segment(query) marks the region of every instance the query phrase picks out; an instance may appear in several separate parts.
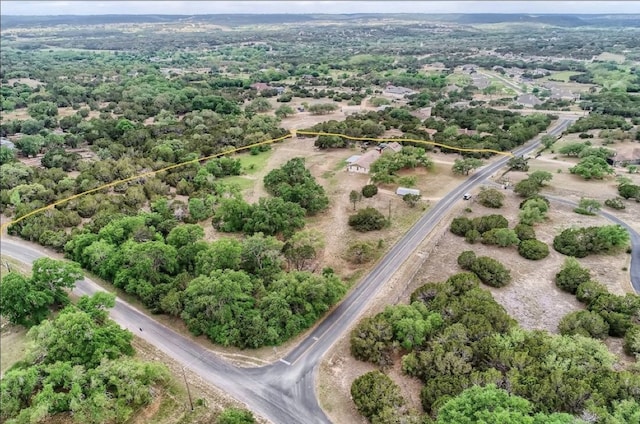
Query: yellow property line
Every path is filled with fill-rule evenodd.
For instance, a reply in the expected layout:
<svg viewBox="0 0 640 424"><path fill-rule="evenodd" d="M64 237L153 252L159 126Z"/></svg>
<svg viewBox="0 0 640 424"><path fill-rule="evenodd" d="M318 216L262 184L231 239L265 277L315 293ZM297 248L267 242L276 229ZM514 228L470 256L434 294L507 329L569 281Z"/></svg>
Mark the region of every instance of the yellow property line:
<svg viewBox="0 0 640 424"><path fill-rule="evenodd" d="M348 139L362 141L412 142L422 144L427 144L459 151L472 152L486 152L510 156L514 156L509 152L502 152L490 149L475 149L461 148L424 140L408 139L392 139L361 137L355 137L334 133L304 131L300 131L292 129L289 134L277 138L255 143L245 146L239 147L220 153L175 164L153 171L147 172L123 179L111 182L98 187L71 196L57 201L48 205L34 210L12 221L0 225L0 236L1 238L5 228L11 225L16 224L29 217L46 210L83 196L89 194L124 183L132 181L186 165L192 164L249 149L259 146L274 143L292 137L296 137L297 134L318 136L323 135L337 136Z"/></svg>

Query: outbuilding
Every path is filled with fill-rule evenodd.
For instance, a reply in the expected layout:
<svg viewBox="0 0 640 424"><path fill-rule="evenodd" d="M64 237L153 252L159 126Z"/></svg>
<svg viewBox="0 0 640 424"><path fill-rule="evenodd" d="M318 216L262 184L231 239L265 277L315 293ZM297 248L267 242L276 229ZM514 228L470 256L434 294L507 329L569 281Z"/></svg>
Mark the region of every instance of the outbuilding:
<svg viewBox="0 0 640 424"><path fill-rule="evenodd" d="M396 194L402 196L407 195L405 194L420 195L420 191L421 190L408 188L400 187L396 190Z"/></svg>

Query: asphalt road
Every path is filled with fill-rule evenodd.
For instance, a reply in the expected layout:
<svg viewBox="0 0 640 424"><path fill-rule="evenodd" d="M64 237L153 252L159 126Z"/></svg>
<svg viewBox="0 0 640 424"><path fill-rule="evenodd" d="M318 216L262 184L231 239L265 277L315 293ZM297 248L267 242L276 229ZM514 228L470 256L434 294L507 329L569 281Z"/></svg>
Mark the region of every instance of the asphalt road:
<svg viewBox="0 0 640 424"><path fill-rule="evenodd" d="M462 195L498 171L509 158L503 157L477 171L440 201L418 221L345 299L285 357L270 365L258 368L238 368L221 359L207 349L158 323L119 298L110 316L123 327L135 333L202 377L206 381L246 404L249 409L277 424L317 424L330 422L318 404L315 388L316 375L321 358L342 335L354 324L378 291L393 275L452 206L462 199ZM45 254L30 247L29 243L5 239L1 241L1 253L23 262L29 263ZM76 294L90 294L103 289L87 278L77 283ZM631 272L639 273L640 262L640 240L636 233L634 240L634 261ZM529 153L536 149L540 136L527 145L513 151L515 156ZM571 123L571 119L562 119L548 133L552 135L559 134ZM640 281L636 278L635 282L640 286Z"/></svg>

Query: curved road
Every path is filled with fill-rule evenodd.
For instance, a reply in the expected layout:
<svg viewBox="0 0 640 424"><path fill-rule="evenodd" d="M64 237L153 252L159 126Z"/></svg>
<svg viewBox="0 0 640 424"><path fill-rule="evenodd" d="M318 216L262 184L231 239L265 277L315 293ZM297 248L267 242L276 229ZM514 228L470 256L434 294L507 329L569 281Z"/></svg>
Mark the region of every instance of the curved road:
<svg viewBox="0 0 640 424"><path fill-rule="evenodd" d="M315 391L315 379L320 359L331 347L356 321L376 293L392 276L435 226L443 215L468 191L498 171L509 158L503 157L477 171L439 202L417 222L346 298L292 350L283 358L272 364L258 368L236 368L207 349L155 321L119 298L111 312L111 317L123 327L128 329L155 346L206 380L247 405L249 409L277 424L310 424L331 423L319 406ZM22 242L2 239L2 254L28 263L44 255ZM634 244L632 268L634 288L640 288L640 235L630 230ZM103 289L87 278L78 282L74 292L78 294L91 294ZM548 133L552 135L560 134L571 123L572 119L561 119ZM536 148L540 137L536 137L531 143L514 151L516 155L527 154Z"/></svg>

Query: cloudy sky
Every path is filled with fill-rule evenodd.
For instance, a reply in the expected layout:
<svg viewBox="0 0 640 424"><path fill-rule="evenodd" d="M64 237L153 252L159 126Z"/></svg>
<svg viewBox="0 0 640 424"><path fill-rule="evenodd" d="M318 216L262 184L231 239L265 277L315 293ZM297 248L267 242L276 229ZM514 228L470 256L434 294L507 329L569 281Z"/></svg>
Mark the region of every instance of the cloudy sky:
<svg viewBox="0 0 640 424"><path fill-rule="evenodd" d="M640 13L640 1L0 1L0 9L3 15L56 15L131 14L207 14L230 13L383 13L387 12L406 13Z"/></svg>

